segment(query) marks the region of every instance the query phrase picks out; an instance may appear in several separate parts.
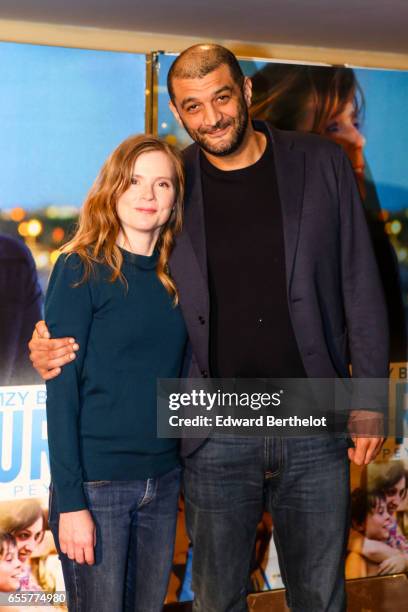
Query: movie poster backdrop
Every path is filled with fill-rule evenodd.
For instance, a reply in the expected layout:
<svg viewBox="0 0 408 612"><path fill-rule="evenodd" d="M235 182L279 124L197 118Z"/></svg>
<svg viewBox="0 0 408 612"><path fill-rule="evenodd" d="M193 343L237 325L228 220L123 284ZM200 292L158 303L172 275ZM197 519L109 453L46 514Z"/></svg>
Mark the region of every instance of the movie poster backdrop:
<svg viewBox="0 0 408 612"><path fill-rule="evenodd" d="M145 130L145 55L0 43L0 116L2 124L0 159L0 529L15 534L22 568L20 590L64 590L61 570L47 522L49 473L44 386L28 362L27 342L36 321L42 316L43 298L50 270L74 225L80 205L107 154L126 136ZM243 71L254 80L253 116L270 119L277 127L315 131L344 145L355 170L387 297L392 335L391 378L398 383L392 389L391 405L397 420L404 424L403 435L389 437L376 463L364 470L352 469L353 526L351 531L346 569L349 578L403 571L408 568L408 503L406 494L408 462L408 408L405 322L408 305L408 166L406 151L408 128L403 113L408 103L408 76L405 72L312 66L262 61L242 60ZM255 591L283 586L273 540L273 523L267 514L257 528L256 567L251 580ZM182 148L190 143L187 134L178 126L168 108L166 76L174 56L161 53L155 55L157 133ZM191 600L191 562L193 553L186 532L181 498L174 564L167 601ZM351 94L335 106L333 90Z"/></svg>

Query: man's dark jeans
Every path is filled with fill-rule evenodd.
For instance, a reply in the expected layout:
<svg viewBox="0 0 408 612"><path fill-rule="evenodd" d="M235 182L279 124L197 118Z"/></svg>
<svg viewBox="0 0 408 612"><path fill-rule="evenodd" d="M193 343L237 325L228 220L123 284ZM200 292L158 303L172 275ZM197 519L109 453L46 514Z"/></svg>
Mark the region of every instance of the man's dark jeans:
<svg viewBox="0 0 408 612"><path fill-rule="evenodd" d="M246 596L257 525L264 509L271 513L273 521L273 532L289 606L293 612L344 612L346 608L344 566L349 520L349 463L347 455L347 440L329 435L317 435L313 437L283 438L211 437L191 456L185 459L184 482L187 527L193 544L193 568L194 612L241 612L247 610Z"/></svg>
<svg viewBox="0 0 408 612"><path fill-rule="evenodd" d="M70 612L161 612L166 593L172 561L180 480L180 467L162 476L146 480L128 481L99 481L84 483L84 487L89 503L89 507L97 528L94 566L78 564L60 552L58 540L58 511L52 489L50 503L50 525L61 559Z"/></svg>

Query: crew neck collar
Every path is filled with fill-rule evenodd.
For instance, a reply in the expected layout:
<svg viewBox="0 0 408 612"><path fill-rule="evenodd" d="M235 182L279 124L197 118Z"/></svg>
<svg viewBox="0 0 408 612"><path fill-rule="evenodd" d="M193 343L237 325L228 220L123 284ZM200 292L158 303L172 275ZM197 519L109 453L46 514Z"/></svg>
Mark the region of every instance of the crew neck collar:
<svg viewBox="0 0 408 612"><path fill-rule="evenodd" d="M130 264L135 265L139 268L147 270L151 269L155 269L158 261L159 253L156 247L151 256L137 254L123 248L124 247L119 247L124 261Z"/></svg>

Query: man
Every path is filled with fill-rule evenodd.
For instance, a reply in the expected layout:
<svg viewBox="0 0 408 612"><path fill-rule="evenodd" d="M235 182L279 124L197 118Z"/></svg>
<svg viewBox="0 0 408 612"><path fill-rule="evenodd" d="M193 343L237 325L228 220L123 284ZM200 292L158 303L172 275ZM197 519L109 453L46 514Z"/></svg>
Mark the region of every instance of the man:
<svg viewBox="0 0 408 612"><path fill-rule="evenodd" d="M0 237L0 386L16 384L31 384L40 382L39 378L32 368L29 358L27 346L33 327L42 314L42 293L39 283L34 260L28 248L19 240L3 234Z"/></svg>
<svg viewBox="0 0 408 612"><path fill-rule="evenodd" d="M217 45L197 45L181 53L169 71L168 83L172 111L196 143L185 151L186 175L185 228L171 257L171 271L179 290L181 304L191 340L192 354L189 375L193 377L329 378L348 375L349 353L355 377L388 377L387 338L384 302L352 169L340 147L315 136L277 131L262 122L251 123L247 114L251 101L251 81L243 75L234 54ZM257 524L264 508L272 513L275 539L289 604L293 612L345 611L344 564L349 496L347 441L329 435L304 438L222 438L184 439L186 520L193 547L193 583L195 612L236 612L246 610L247 586ZM47 329L40 323L31 343L33 362L45 379L57 375L61 366L75 356L75 339L47 340ZM349 457L360 465L373 459L383 442L381 436L357 437L352 424L354 448L348 450ZM354 411L350 416L350 424L359 423L368 416L377 424L376 414Z"/></svg>

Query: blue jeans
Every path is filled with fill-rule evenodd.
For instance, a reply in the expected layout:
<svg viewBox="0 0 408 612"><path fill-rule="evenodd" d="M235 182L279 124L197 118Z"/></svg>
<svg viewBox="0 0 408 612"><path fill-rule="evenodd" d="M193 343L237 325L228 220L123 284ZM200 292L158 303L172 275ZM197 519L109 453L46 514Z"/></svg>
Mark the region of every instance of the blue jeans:
<svg viewBox="0 0 408 612"><path fill-rule="evenodd" d="M295 612L344 612L346 608L344 566L349 520L349 463L347 455L347 440L324 435L315 437L279 438L211 437L192 456L185 458L184 481L187 527L193 546L192 586L195 596L193 612L242 612L247 610L246 598L255 540L256 528L264 510L271 512L273 523L273 532L283 580L286 586L288 607Z"/></svg>
<svg viewBox="0 0 408 612"><path fill-rule="evenodd" d="M77 564L60 551L58 536L58 509L54 491L51 487L49 520L61 561L70 612L161 612L166 593L172 562L180 480L180 467L164 475L146 480L128 481L98 481L84 483L84 488L89 504L89 509L96 525L95 565Z"/></svg>

